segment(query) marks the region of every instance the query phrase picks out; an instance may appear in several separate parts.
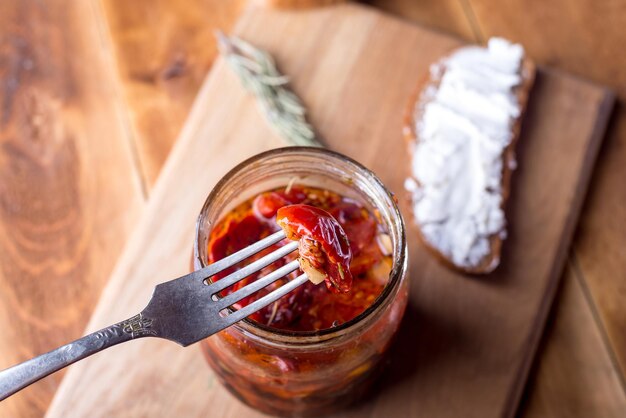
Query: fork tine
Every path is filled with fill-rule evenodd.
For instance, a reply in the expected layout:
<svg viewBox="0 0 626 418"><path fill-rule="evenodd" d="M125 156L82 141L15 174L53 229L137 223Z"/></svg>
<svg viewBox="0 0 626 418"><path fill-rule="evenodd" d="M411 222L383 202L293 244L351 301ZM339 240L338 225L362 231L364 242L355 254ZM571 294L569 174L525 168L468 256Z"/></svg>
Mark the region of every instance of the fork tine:
<svg viewBox="0 0 626 418"><path fill-rule="evenodd" d="M218 306L222 309L227 307L256 292L281 278L299 268L299 263L297 259L291 262L258 279L252 283L218 300Z"/></svg>
<svg viewBox="0 0 626 418"><path fill-rule="evenodd" d="M211 292L211 296L232 285L252 274L269 265L277 260L298 249L298 242L290 242L271 253L251 263L223 278L209 285L209 289Z"/></svg>
<svg viewBox="0 0 626 418"><path fill-rule="evenodd" d="M304 273L281 287L271 292L263 297L223 318L228 327L229 326L239 321L253 313L265 307L279 299L307 281L309 277Z"/></svg>
<svg viewBox="0 0 626 418"><path fill-rule="evenodd" d="M238 263L287 237L282 229L275 233L268 236L243 249L213 263L198 271L200 273L205 277L201 280L204 280Z"/></svg>

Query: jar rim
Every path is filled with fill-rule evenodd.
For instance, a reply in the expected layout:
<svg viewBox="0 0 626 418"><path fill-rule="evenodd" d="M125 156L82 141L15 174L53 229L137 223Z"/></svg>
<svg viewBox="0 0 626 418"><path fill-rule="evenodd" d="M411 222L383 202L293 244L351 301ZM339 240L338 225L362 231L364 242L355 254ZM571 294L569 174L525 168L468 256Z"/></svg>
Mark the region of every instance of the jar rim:
<svg viewBox="0 0 626 418"><path fill-rule="evenodd" d="M357 161L340 153L323 148L302 146L288 146L269 150L255 155L239 163L225 174L212 189L202 207L196 223L194 242L194 257L199 263L202 269L207 266L200 252L200 238L204 219L209 207L219 193L227 186L231 179L256 162L288 153L293 154L306 153L320 155L339 160L351 166L363 174L381 190L388 201L393 217L397 220L398 228L398 245L394 246L393 263L388 282L381 293L368 308L350 320L335 327L311 331L300 331L284 330L265 325L245 318L232 326L247 334L249 333L258 338L278 340L282 343L303 344L317 343L341 336L353 329L358 328L379 311L395 290L399 287L406 264L406 255L407 251L405 225L394 195L389 191L378 177L369 169ZM231 313L236 311L229 307Z"/></svg>

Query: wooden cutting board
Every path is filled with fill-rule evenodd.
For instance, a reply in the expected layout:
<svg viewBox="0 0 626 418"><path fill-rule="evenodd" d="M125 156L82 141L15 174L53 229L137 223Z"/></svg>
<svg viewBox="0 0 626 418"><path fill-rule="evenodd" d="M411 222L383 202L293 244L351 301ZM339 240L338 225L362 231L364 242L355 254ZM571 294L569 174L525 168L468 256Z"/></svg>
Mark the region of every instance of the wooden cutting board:
<svg viewBox="0 0 626 418"><path fill-rule="evenodd" d="M544 69L539 72L518 148L519 168L514 179L509 215L510 225L501 267L488 277L467 278L441 267L417 242L414 228L409 228L411 300L400 334L375 395L340 416L404 417L511 416L515 411L560 275L595 158L614 99L607 90L571 76ZM356 158L374 170L391 189L400 195L409 166L401 134L403 111L417 81L433 61L460 44L458 40L396 20L362 6L346 5L302 12L250 11L242 17L235 33L270 51L310 110L310 119L330 148ZM180 137L156 185L147 211L129 242L94 313L88 330L95 330L136 313L144 307L155 284L187 272L196 216L211 187L235 164L255 153L285 144L269 128L258 111L254 99L247 95L224 61L218 60L203 86ZM210 416L221 417L262 416L231 397L207 368L197 346L183 349L167 341L144 339L110 349L70 368L49 412L48 417L83 416Z"/></svg>

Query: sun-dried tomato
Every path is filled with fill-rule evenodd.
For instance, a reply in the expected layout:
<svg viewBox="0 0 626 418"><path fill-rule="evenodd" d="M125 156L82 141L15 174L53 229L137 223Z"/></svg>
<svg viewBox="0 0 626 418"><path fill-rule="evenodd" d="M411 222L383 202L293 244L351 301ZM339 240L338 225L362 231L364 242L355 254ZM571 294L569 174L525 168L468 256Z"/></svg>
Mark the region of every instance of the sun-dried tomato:
<svg viewBox="0 0 626 418"><path fill-rule="evenodd" d="M362 206L351 200L345 199L329 211L332 216L336 219L343 228L348 237L352 251L355 256L367 245L372 242L376 233L377 223L371 214Z"/></svg>
<svg viewBox="0 0 626 418"><path fill-rule="evenodd" d="M275 216L278 209L284 206L303 202L306 198L306 194L301 189L293 186L289 191L281 190L262 193L253 199L253 211L257 214L265 218L271 218Z"/></svg>
<svg viewBox="0 0 626 418"><path fill-rule="evenodd" d="M299 248L299 253L303 270L311 275L313 271L308 270L308 266L323 276L327 286L331 291L344 293L349 291L352 284L352 275L350 271L350 263L352 259L352 255L348 238L340 224L329 213L322 209L308 205L297 204L282 207L277 212L277 222L286 233L288 239L300 241Z"/></svg>
<svg viewBox="0 0 626 418"><path fill-rule="evenodd" d="M213 228L209 237L208 250L209 262L217 261L265 237L279 229L274 219L279 209L285 206L302 204L324 209L334 217L343 230L353 257L347 265L332 262L324 264L324 268L340 287L346 289L346 280L341 281L337 265L342 265L344 276L346 272L354 277L351 290L346 293L335 293L326 286L317 286L310 282L306 283L272 304L262 309L250 317L254 321L280 329L296 331L319 330L339 325L350 320L365 310L380 294L389 277L377 277L387 270L375 268L385 257L376 242L375 236L378 228L376 218L364 207L357 202L330 191L316 188L295 185L287 191L283 188L262 193L240 204L225 215ZM297 253L292 253L225 290L222 294L228 294L256 280L297 257ZM296 276L295 272L232 306L236 309L248 305ZM324 248L314 239L303 248L303 252L310 255L311 260L315 259ZM341 260L345 252L345 243L341 239L334 243L339 246L326 248L326 253L336 251L331 260ZM257 254L245 263L251 262L285 244L281 242ZM216 281L242 267L237 265L211 279ZM332 226L327 231L335 231L337 226Z"/></svg>

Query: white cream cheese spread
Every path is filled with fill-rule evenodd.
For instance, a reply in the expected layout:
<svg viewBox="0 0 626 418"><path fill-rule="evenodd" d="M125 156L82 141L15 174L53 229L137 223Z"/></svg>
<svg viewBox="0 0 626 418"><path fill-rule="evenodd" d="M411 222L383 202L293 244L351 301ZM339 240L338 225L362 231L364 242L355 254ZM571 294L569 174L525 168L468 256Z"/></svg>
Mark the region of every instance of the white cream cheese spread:
<svg viewBox="0 0 626 418"><path fill-rule="evenodd" d="M431 78L437 85L427 85L414 109L421 116L414 121L417 140L413 145L412 176L405 181L405 188L411 193L413 213L425 240L456 265L465 268L477 267L491 252L490 237L497 233L504 239L506 223L502 207L502 195L503 153L513 138L512 127L521 110L513 88L521 83L521 63L524 52L521 46L500 38L491 38L487 48L473 46L460 48L444 60L431 66ZM509 168L514 168L514 161Z"/></svg>

